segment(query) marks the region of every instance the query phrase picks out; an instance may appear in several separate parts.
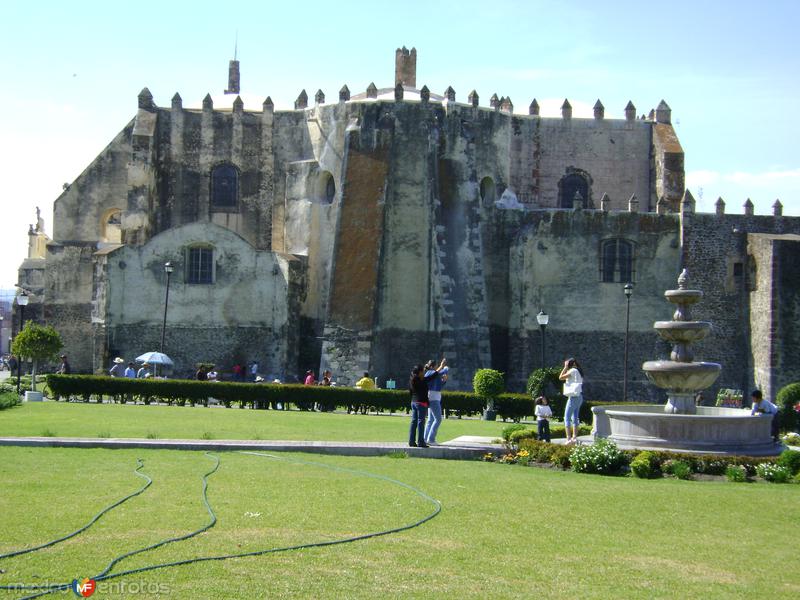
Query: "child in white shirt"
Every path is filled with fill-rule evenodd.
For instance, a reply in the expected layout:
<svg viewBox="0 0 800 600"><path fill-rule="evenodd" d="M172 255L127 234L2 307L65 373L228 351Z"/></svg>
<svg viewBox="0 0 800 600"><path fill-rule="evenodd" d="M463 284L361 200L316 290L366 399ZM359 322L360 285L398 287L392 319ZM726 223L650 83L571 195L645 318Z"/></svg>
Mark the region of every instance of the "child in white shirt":
<svg viewBox="0 0 800 600"><path fill-rule="evenodd" d="M551 442L549 424L549 418L552 417L552 411L545 396L541 396L536 399L535 415L537 419L537 437L539 441Z"/></svg>

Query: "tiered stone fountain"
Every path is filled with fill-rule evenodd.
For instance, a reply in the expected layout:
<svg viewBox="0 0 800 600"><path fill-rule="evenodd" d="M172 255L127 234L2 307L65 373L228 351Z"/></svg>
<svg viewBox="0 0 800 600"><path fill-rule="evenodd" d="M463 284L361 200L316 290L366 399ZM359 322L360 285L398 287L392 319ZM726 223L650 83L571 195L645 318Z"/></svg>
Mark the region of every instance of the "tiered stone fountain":
<svg viewBox="0 0 800 600"><path fill-rule="evenodd" d="M770 433L771 415L750 415L750 409L695 407L695 394L713 384L719 375L721 367L718 363L694 362L691 344L706 337L711 329L711 323L691 320L690 308L703 297L702 291L688 289L688 275L685 269L678 279L678 289L665 291L666 299L677 306L672 321L658 321L653 325L659 336L673 344L670 360L645 361L643 368L648 379L658 387L667 390L667 405L616 406L594 407L593 438L609 438L624 448L645 448L684 451L749 455L771 455L780 453L782 446L773 442Z"/></svg>

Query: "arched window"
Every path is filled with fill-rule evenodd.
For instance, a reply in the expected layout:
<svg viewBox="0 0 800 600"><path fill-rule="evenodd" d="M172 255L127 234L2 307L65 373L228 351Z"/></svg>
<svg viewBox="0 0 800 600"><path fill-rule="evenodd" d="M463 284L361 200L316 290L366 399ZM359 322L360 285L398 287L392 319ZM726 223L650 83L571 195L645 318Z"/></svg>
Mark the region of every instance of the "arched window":
<svg viewBox="0 0 800 600"><path fill-rule="evenodd" d="M586 178L582 175L575 173L567 175L559 181L559 208L569 209L578 207L585 208L588 206L589 194L589 184Z"/></svg>
<svg viewBox="0 0 800 600"><path fill-rule="evenodd" d="M211 178L211 206L218 208L236 208L238 199L238 170L233 166L229 164L217 165L212 169Z"/></svg>
<svg viewBox="0 0 800 600"><path fill-rule="evenodd" d="M190 284L212 284L214 279L214 251L212 247L208 246L194 246L187 249L186 258L186 281Z"/></svg>
<svg viewBox="0 0 800 600"><path fill-rule="evenodd" d="M102 241L109 243L121 243L121 219L122 211L117 208L111 208L103 214L101 225L101 235Z"/></svg>
<svg viewBox="0 0 800 600"><path fill-rule="evenodd" d="M632 242L618 238L604 240L601 244L601 262L600 267L601 281L606 282L631 283L633 281L635 273L634 266L634 246Z"/></svg>
<svg viewBox="0 0 800 600"><path fill-rule="evenodd" d="M318 202L326 204L331 204L334 200L336 193L336 184L333 175L327 171L323 171L320 176L317 182L316 199Z"/></svg>

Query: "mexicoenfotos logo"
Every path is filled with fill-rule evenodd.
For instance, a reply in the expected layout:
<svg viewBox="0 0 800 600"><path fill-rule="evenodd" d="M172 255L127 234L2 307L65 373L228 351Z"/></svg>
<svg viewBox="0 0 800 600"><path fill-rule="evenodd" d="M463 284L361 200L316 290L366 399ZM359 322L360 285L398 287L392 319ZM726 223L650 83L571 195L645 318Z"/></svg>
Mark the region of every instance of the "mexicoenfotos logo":
<svg viewBox="0 0 800 600"><path fill-rule="evenodd" d="M90 597L96 590L96 580L85 578L80 581L78 579L74 579L71 586L74 593L80 597Z"/></svg>

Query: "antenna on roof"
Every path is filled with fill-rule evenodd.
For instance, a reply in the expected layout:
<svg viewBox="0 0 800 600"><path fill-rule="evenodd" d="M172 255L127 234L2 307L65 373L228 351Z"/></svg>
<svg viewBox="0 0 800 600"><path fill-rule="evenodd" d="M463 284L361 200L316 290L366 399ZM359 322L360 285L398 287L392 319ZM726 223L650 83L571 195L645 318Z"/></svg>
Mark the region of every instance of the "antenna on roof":
<svg viewBox="0 0 800 600"><path fill-rule="evenodd" d="M238 29L236 30L235 39L234 59L235 60L237 60L238 44Z"/></svg>

